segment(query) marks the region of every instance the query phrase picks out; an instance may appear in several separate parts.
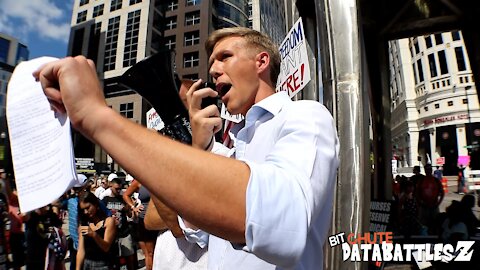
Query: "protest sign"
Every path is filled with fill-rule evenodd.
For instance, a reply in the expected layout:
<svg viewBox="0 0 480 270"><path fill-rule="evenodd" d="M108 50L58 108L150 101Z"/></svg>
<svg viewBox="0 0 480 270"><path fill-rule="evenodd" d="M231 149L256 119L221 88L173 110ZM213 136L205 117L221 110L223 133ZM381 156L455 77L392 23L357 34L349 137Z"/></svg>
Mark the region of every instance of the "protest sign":
<svg viewBox="0 0 480 270"><path fill-rule="evenodd" d="M292 97L302 90L311 79L310 74L310 69L309 65L305 35L302 21L300 17L293 26L280 46L281 64L281 70L277 82L276 91L288 91L290 97Z"/></svg>
<svg viewBox="0 0 480 270"><path fill-rule="evenodd" d="M152 108L146 113L147 123L147 128L152 129L159 131L164 128L164 123L154 108Z"/></svg>

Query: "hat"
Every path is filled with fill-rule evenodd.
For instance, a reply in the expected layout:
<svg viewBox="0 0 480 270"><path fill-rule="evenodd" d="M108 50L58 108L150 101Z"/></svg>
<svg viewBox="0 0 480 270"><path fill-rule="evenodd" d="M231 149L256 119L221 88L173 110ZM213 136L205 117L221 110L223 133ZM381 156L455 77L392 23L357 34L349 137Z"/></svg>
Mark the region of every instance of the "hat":
<svg viewBox="0 0 480 270"><path fill-rule="evenodd" d="M125 179L127 181L132 181L134 179L133 176L132 176L129 174L128 173Z"/></svg>
<svg viewBox="0 0 480 270"><path fill-rule="evenodd" d="M118 178L117 174L113 173L109 174L107 178L109 182L116 178Z"/></svg>
<svg viewBox="0 0 480 270"><path fill-rule="evenodd" d="M82 187L83 185L87 183L87 177L83 174L77 174L77 183L74 184L74 187Z"/></svg>

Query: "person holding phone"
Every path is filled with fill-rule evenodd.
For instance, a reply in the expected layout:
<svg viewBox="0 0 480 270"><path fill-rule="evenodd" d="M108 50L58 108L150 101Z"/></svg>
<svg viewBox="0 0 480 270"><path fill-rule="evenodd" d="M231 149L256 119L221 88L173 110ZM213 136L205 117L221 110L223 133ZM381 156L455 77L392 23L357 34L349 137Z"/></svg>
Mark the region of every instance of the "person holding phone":
<svg viewBox="0 0 480 270"><path fill-rule="evenodd" d="M112 253L113 249L112 248L116 233L116 227L114 217L108 217L106 213L101 209L99 199L92 193L87 191L79 196L79 201L80 225L78 229L79 241L79 245L77 254L76 267L77 270L89 270L93 269L100 270L108 270L113 269L114 265L112 260L116 257Z"/></svg>

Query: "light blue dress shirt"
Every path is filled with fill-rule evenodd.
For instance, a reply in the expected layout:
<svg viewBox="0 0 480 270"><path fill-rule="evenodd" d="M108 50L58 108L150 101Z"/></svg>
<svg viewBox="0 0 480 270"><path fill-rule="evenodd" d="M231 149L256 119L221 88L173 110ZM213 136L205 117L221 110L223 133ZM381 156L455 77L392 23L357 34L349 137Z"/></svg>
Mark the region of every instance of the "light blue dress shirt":
<svg viewBox="0 0 480 270"><path fill-rule="evenodd" d="M338 159L339 144L332 116L324 106L315 101L291 101L286 92L279 92L257 103L248 111L243 125L239 124L232 128L231 133L234 139L235 158L246 162L250 168L251 172L246 195L246 220L245 245L234 244L210 234L208 245L209 255L208 269L246 269L250 270L285 269L323 269L323 248L331 222L332 206ZM217 145L214 152L222 152ZM224 181L228 181L227 173Z"/></svg>

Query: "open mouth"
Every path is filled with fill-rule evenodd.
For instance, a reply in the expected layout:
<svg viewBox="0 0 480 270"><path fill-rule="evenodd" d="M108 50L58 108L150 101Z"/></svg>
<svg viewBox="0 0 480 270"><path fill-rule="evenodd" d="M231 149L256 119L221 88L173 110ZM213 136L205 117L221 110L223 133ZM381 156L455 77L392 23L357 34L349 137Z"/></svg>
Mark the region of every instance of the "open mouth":
<svg viewBox="0 0 480 270"><path fill-rule="evenodd" d="M230 84L222 84L217 86L217 91L220 97L220 98L226 95L229 90L231 89L232 85Z"/></svg>

